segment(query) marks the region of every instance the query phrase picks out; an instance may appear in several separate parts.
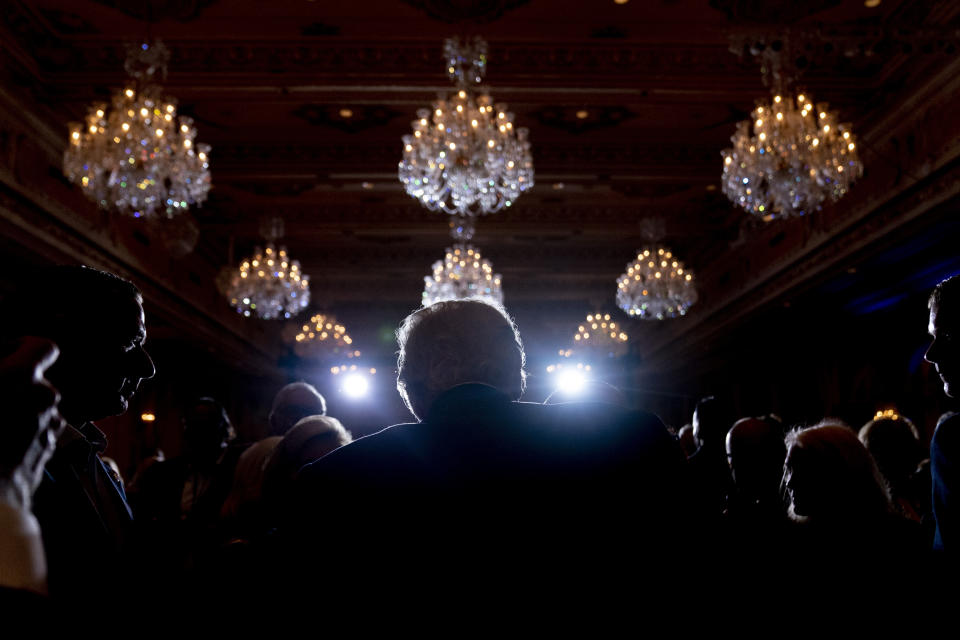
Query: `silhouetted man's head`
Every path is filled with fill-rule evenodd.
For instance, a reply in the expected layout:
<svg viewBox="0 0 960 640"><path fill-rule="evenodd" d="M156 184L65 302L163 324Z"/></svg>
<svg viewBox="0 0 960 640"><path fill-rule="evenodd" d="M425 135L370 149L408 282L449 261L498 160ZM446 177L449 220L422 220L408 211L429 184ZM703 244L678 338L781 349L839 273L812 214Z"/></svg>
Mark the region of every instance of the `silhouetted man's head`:
<svg viewBox="0 0 960 640"><path fill-rule="evenodd" d="M786 451L782 428L772 421L759 418L743 418L736 422L726 436L726 449L733 478L739 492L748 498L755 499L765 498L777 494L781 481Z"/></svg>
<svg viewBox="0 0 960 640"><path fill-rule="evenodd" d="M8 339L17 335L37 335L54 341L60 349L60 357L46 376L61 394L60 412L68 421L76 425L125 412L141 381L152 377L156 370L144 347L146 331L141 294L133 284L112 274L85 267L63 266L43 270L24 280L18 290L3 306L4 337Z"/></svg>
<svg viewBox="0 0 960 640"><path fill-rule="evenodd" d="M198 399L186 408L183 416L184 434L184 448L185 454L192 462L202 464L215 462L229 442L236 436L225 409L220 403L208 397Z"/></svg>
<svg viewBox="0 0 960 640"><path fill-rule="evenodd" d="M926 360L933 363L943 383L945 394L951 397L960 396L960 276L955 276L939 283L930 296L928 304L929 310L929 319L928 330L933 340L925 355Z"/></svg>
<svg viewBox="0 0 960 640"><path fill-rule="evenodd" d="M283 436L299 421L309 416L326 415L326 403L322 395L310 384L303 382L294 382L283 387L275 396L269 418L271 435Z"/></svg>
<svg viewBox="0 0 960 640"><path fill-rule="evenodd" d="M705 447L722 450L724 445L727 432L733 424L727 412L726 408L718 398L709 395L698 402L693 415L693 434L698 447Z"/></svg>
<svg viewBox="0 0 960 640"><path fill-rule="evenodd" d="M497 388L517 401L525 388L525 354L517 328L501 307L479 300L442 301L408 315L396 332L399 347L397 388L407 406L417 419L422 420L439 395L455 386L467 383L481 383Z"/></svg>

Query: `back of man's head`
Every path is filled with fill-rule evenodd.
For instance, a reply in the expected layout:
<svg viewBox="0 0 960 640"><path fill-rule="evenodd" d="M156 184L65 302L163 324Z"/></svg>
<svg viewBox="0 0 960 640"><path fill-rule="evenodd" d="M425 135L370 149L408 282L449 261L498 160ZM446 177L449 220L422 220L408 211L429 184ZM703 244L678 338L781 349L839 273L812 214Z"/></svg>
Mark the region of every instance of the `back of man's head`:
<svg viewBox="0 0 960 640"><path fill-rule="evenodd" d="M734 481L738 489L743 495L754 498L765 497L778 492L786 451L782 427L771 420L750 417L738 420L729 431L726 437L726 448Z"/></svg>
<svg viewBox="0 0 960 640"><path fill-rule="evenodd" d="M732 420L724 403L716 397L710 395L700 400L697 404L694 412L693 421L694 436L699 447L723 448L727 432L732 427Z"/></svg>
<svg viewBox="0 0 960 640"><path fill-rule="evenodd" d="M399 347L397 388L411 412L419 419L423 419L438 396L447 390L464 383L481 383L497 388L516 400L521 396L525 386L525 356L518 329L502 307L480 300L472 299L439 302L410 314L396 331Z"/></svg>
<svg viewBox="0 0 960 640"><path fill-rule="evenodd" d="M283 436L299 421L309 416L326 415L326 405L324 397L318 392L314 386L304 382L295 382L286 385L275 395L269 418L271 435Z"/></svg>
<svg viewBox="0 0 960 640"><path fill-rule="evenodd" d="M226 410L217 400L207 397L197 399L187 406L183 413L184 437L184 445L186 454L190 457L204 461L215 459L221 451L236 435Z"/></svg>

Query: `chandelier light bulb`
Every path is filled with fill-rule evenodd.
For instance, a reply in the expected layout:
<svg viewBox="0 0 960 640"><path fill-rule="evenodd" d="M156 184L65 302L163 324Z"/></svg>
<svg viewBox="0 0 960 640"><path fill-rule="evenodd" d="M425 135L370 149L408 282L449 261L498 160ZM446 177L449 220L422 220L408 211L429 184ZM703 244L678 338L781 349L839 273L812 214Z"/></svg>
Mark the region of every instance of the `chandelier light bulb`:
<svg viewBox="0 0 960 640"><path fill-rule="evenodd" d="M475 95L486 69L487 43L476 37L470 43L448 38L444 48L448 75L456 86L456 91L434 103L432 109L421 108L411 125L413 133L403 136L403 155L397 174L407 193L418 200L429 210L471 216L492 213L511 206L521 194L534 186L534 174L527 129L513 126L514 116L504 104L496 104L486 91Z"/></svg>
<svg viewBox="0 0 960 640"><path fill-rule="evenodd" d="M127 87L116 92L110 105L99 103L91 105L84 124L72 124L63 161L63 172L68 179L81 186L87 197L104 208L139 217L158 215L172 217L205 200L211 185L209 166L210 145L195 142L196 131L191 118L177 115L175 99L163 95L161 87L154 80L155 75L165 75L169 51L159 41L152 45L144 44L130 49L125 67L130 77Z"/></svg>
<svg viewBox="0 0 960 640"><path fill-rule="evenodd" d="M771 103L758 105L751 115L751 119L739 122L735 135L731 139L733 146L723 151L722 189L730 200L750 213L767 220L800 216L820 209L825 201L837 201L846 194L855 180L862 176L863 168L858 155L856 141L848 126L837 122L836 115L823 104L815 105L809 95L801 93L795 96L776 95Z"/></svg>
<svg viewBox="0 0 960 640"><path fill-rule="evenodd" d="M618 307L630 315L644 319L655 319L660 320L685 315L689 309L698 299L693 275L671 251L663 247L648 247L638 251L635 260L627 264L626 271L618 278L616 300Z"/></svg>
<svg viewBox="0 0 960 640"><path fill-rule="evenodd" d="M494 274L492 265L487 259L483 258L478 250L470 245L458 243L447 249L444 259L438 261L433 264L432 273L424 278L425 286L422 296L422 305L426 307L443 300L454 300L472 298L478 298L499 304L503 302L500 274Z"/></svg>

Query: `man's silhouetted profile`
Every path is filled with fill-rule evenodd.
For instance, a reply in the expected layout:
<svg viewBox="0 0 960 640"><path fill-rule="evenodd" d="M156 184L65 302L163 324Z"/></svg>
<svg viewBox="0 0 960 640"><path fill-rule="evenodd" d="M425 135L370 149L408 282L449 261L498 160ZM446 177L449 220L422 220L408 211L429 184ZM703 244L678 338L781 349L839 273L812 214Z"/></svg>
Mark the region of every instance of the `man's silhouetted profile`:
<svg viewBox="0 0 960 640"><path fill-rule="evenodd" d="M131 531L132 518L124 493L99 458L107 442L93 421L125 412L141 381L155 375L154 364L144 348L146 333L141 294L132 283L108 273L84 267L56 267L39 273L34 281L24 282L15 295L3 303L4 337L27 334L44 337L56 343L61 354L46 376L61 395L60 411L67 424L46 467L45 477L35 496L34 510L42 529L49 570L51 596L93 598L97 590L111 585L119 590L117 578L124 563L123 552Z"/></svg>

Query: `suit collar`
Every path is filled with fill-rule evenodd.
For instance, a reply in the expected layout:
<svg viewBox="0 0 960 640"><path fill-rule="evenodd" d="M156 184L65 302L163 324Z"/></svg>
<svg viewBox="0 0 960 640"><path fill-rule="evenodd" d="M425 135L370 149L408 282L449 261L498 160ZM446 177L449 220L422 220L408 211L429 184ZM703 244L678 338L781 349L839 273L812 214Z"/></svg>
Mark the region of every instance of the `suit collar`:
<svg viewBox="0 0 960 640"><path fill-rule="evenodd" d="M512 402L508 395L495 387L481 383L465 383L454 387L441 394L433 404L427 414L426 421L433 421L444 418L453 414L459 414L463 412L465 406L488 406L492 404L508 404Z"/></svg>

